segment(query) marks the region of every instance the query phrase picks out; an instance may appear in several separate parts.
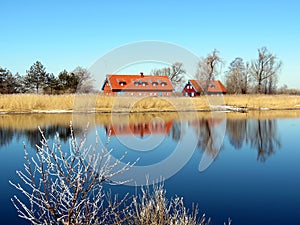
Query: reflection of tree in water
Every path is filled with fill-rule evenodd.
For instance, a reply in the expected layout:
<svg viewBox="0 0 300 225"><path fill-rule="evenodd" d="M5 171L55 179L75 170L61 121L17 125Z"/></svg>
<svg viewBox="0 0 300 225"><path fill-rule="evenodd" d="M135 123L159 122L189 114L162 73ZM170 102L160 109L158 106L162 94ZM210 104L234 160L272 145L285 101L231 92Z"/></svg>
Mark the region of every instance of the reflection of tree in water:
<svg viewBox="0 0 300 225"><path fill-rule="evenodd" d="M24 137L31 147L35 147L35 145L41 141L41 135L38 129L33 129L15 130L8 128L1 128L0 131L0 147L6 145L10 144L15 136L17 140L24 140ZM70 127L65 127L57 125L50 125L45 127L41 127L41 128L44 133L45 137L51 139L58 133L61 141L65 142L67 141L69 136L70 136Z"/></svg>
<svg viewBox="0 0 300 225"><path fill-rule="evenodd" d="M7 145L10 143L11 143L12 140L14 136L14 131L12 129L8 129L0 128L0 147Z"/></svg>
<svg viewBox="0 0 300 225"><path fill-rule="evenodd" d="M281 144L280 140L278 136L277 124L277 120L271 119L246 119L244 120L227 120L227 133L231 144L237 149L241 149L244 143L249 143L252 149L256 149L258 153L257 160L264 162L267 158L275 153L276 149L280 148Z"/></svg>
<svg viewBox="0 0 300 225"><path fill-rule="evenodd" d="M243 120L238 120L228 119L227 122L226 131L229 135L229 140L232 145L236 149L241 149L243 145L243 142L246 140L247 136L247 120L241 119Z"/></svg>
<svg viewBox="0 0 300 225"><path fill-rule="evenodd" d="M258 152L257 159L263 162L270 156L274 154L276 149L281 147L281 143L278 136L277 131L277 121L275 120L268 119L266 120L260 120L252 121L251 125L248 130L251 147L257 149Z"/></svg>
<svg viewBox="0 0 300 225"><path fill-rule="evenodd" d="M202 151L204 151L212 156L216 156L219 152L219 145L216 143L218 142L220 137L217 136L214 131L214 126L215 126L222 121L218 120L210 119L203 118L197 121L191 122L190 126L193 126L197 137L198 137L198 145L197 143L198 148Z"/></svg>
<svg viewBox="0 0 300 225"><path fill-rule="evenodd" d="M170 130L169 136L171 136L173 140L178 141L176 142L180 141L181 135L181 122L179 121L174 121Z"/></svg>

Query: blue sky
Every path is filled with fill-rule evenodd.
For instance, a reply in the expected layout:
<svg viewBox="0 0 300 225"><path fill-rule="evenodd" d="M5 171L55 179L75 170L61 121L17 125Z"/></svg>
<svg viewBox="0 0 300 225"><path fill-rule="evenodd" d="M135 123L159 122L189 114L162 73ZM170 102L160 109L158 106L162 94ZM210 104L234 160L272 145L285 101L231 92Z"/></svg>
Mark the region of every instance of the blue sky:
<svg viewBox="0 0 300 225"><path fill-rule="evenodd" d="M300 3L296 0L288 0L214 1L191 0L179 1L129 1L114 0L108 1L92 0L82 1L72 0L61 1L55 0L50 1L20 0L0 0L0 25L1 29L0 42L0 66L8 69L15 73L25 74L31 65L37 60L41 61L46 67L48 72L57 74L64 69L71 70L78 66L89 68L96 60L113 49L126 44L139 41L150 40L169 42L188 49L200 57L204 57L214 49L220 50L220 56L225 60L224 72L235 57L242 57L245 62L256 58L258 48L265 46L283 62L279 85L286 84L290 87L300 88Z"/></svg>

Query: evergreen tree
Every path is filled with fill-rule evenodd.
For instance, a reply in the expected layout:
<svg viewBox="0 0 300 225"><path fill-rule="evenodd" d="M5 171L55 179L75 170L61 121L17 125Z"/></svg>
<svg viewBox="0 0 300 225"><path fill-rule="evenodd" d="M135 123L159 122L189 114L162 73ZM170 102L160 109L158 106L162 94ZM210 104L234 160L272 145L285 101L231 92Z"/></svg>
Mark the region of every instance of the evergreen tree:
<svg viewBox="0 0 300 225"><path fill-rule="evenodd" d="M59 89L59 82L57 78L55 77L53 73L49 74L46 77L44 90L45 92L50 94L54 94L55 91Z"/></svg>
<svg viewBox="0 0 300 225"><path fill-rule="evenodd" d="M25 84L29 89L33 90L37 93L39 93L40 89L41 89L45 86L45 82L47 79L48 73L47 75L46 69L42 64L41 62L37 61L30 67L30 68L27 72L26 70L26 75L24 79Z"/></svg>
<svg viewBox="0 0 300 225"><path fill-rule="evenodd" d="M63 71L59 73L58 78L58 82L59 90L61 90L65 93L75 93L80 80L78 76L73 73L69 73L67 70L63 70Z"/></svg>
<svg viewBox="0 0 300 225"><path fill-rule="evenodd" d="M4 69L0 67L0 93L3 94L9 94L16 93L18 89L19 84L18 86L17 80L8 69Z"/></svg>

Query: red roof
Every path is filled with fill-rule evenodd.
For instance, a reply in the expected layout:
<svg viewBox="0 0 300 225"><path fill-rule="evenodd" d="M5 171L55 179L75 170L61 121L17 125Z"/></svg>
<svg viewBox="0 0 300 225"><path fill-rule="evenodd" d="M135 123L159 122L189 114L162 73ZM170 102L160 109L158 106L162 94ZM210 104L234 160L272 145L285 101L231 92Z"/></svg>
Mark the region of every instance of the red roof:
<svg viewBox="0 0 300 225"><path fill-rule="evenodd" d="M107 76L103 86L102 91L107 81L112 91L120 90L133 91L142 91L140 90L146 91L144 90L151 91L173 91L174 89L172 83L169 78L168 76L164 76L142 75L130 75L112 74L107 75Z"/></svg>
<svg viewBox="0 0 300 225"><path fill-rule="evenodd" d="M217 80L215 81L210 81L209 84L207 92L210 93L226 93L227 91L225 87L221 82L222 81ZM200 87L204 87L206 84L206 82L205 81L193 80L189 80L189 82L193 85L194 89L198 92L202 92L202 88Z"/></svg>

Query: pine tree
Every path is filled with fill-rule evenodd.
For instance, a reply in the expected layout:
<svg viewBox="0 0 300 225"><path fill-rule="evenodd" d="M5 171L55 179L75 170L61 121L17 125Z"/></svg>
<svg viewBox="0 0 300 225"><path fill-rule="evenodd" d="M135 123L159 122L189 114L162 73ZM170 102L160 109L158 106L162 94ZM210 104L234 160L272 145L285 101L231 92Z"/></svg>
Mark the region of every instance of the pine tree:
<svg viewBox="0 0 300 225"><path fill-rule="evenodd" d="M47 75L46 69L42 64L41 62L37 61L30 67L30 68L27 72L25 77L24 80L26 87L33 90L37 93L39 93L39 90L43 88L45 86L45 82L47 79L48 73Z"/></svg>

